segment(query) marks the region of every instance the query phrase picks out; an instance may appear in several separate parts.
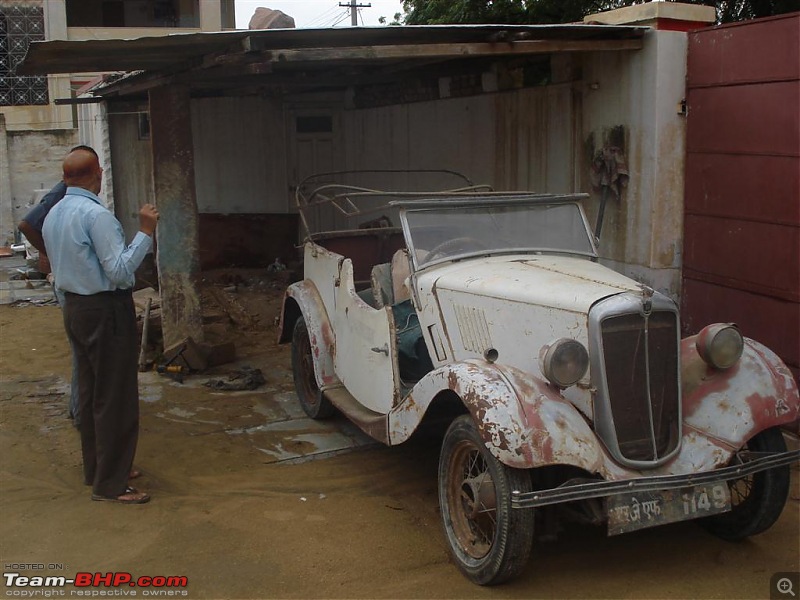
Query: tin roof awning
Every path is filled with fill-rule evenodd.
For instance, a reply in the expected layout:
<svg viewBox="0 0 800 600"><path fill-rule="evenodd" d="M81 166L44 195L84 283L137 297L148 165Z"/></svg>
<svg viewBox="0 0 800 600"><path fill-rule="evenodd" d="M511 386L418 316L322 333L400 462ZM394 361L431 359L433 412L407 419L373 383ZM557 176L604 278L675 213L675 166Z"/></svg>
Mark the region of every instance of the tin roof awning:
<svg viewBox="0 0 800 600"><path fill-rule="evenodd" d="M16 70L18 75L94 72L144 71L148 73L125 78L125 87L136 81L140 90L143 81L168 74L193 85L214 86L215 82L236 80L241 85L255 77L273 79L275 84L291 85L294 80L320 76L340 82L364 74L360 69L373 67L413 68L445 61L564 52L633 50L641 48L646 27L570 24L558 25L482 25L370 27L319 29L283 29L181 34L133 39L33 42Z"/></svg>

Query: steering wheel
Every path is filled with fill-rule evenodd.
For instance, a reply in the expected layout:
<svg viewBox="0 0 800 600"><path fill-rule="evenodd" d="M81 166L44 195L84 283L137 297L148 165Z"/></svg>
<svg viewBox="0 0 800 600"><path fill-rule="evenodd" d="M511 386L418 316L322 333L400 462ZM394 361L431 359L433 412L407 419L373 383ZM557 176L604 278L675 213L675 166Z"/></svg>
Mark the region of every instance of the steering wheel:
<svg viewBox="0 0 800 600"><path fill-rule="evenodd" d="M488 249L487 245L479 240L467 236L463 236L447 240L437 245L426 255L425 260L426 262L434 259L440 255L445 255L459 248L461 248L466 244L471 244L480 250Z"/></svg>

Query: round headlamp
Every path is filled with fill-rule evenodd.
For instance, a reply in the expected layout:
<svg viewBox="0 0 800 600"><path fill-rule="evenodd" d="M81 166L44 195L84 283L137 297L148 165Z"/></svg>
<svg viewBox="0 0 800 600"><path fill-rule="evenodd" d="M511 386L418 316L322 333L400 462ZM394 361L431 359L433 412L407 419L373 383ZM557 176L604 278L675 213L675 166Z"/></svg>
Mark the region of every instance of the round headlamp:
<svg viewBox="0 0 800 600"><path fill-rule="evenodd" d="M575 384L585 375L589 364L589 357L586 348L578 341L566 338L561 338L543 347L539 354L540 367L545 377L553 384L561 388L565 388Z"/></svg>
<svg viewBox="0 0 800 600"><path fill-rule="evenodd" d="M699 333L696 339L696 349L704 361L711 366L718 369L727 369L736 364L742 355L743 349L743 337L737 326L731 323L720 323L707 326Z"/></svg>

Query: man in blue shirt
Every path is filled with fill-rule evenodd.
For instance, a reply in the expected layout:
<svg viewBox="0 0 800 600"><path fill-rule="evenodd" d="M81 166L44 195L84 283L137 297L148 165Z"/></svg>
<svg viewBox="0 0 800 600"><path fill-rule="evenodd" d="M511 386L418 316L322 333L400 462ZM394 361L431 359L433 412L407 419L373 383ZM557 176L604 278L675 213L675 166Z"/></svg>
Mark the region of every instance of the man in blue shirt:
<svg viewBox="0 0 800 600"><path fill-rule="evenodd" d="M44 274L50 273L51 269L42 234L44 220L52 208L65 196L67 185L62 181L57 184L43 197L41 201L29 210L18 225L18 229L39 252L39 270ZM76 428L80 428L80 416L78 400L77 366L73 350L72 353L72 367L70 396L68 414ZM83 149L95 154L94 150L87 146L76 146L71 151ZM64 302L63 294L57 292L56 297L63 310Z"/></svg>
<svg viewBox="0 0 800 600"><path fill-rule="evenodd" d="M158 219L158 210L146 203L139 212L140 228L130 245L126 246L121 224L102 204L97 196L101 189L103 172L94 153L83 148L69 152L63 163L64 178L67 188L65 197L51 209L44 222L43 236L55 279L56 288L65 295L65 326L73 348L78 367L79 403L81 417L80 430L85 483L93 486L92 500L106 500L129 504L141 504L150 501L149 495L127 486L137 446L139 422L137 352L137 332L132 293L136 269L152 246L152 239Z"/></svg>

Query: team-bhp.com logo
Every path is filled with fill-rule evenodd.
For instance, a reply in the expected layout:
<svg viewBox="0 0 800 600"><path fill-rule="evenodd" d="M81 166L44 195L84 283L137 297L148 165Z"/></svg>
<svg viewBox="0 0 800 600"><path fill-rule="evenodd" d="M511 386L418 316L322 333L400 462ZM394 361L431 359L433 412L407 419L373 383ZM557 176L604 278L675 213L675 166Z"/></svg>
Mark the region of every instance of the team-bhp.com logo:
<svg viewBox="0 0 800 600"><path fill-rule="evenodd" d="M6 596L28 598L62 596L83 596L87 597L114 596L138 596L137 592L143 596L168 597L187 596L188 592L184 588L188 587L188 578L184 576L145 576L135 577L129 572L114 572L102 573L78 572L71 579L64 576L29 576L13 572L5 572L3 576L6 587ZM71 585L78 589L65 590L61 588Z"/></svg>

